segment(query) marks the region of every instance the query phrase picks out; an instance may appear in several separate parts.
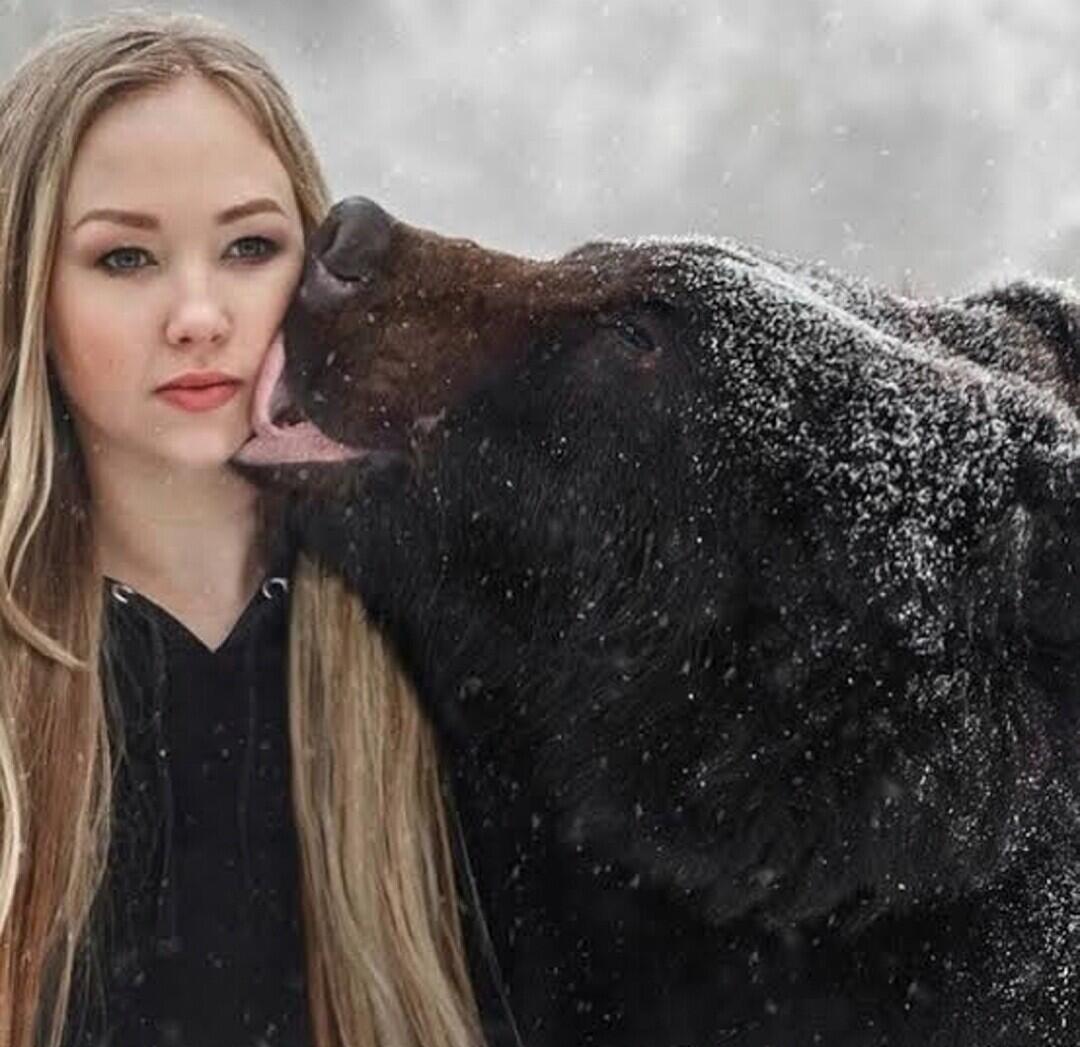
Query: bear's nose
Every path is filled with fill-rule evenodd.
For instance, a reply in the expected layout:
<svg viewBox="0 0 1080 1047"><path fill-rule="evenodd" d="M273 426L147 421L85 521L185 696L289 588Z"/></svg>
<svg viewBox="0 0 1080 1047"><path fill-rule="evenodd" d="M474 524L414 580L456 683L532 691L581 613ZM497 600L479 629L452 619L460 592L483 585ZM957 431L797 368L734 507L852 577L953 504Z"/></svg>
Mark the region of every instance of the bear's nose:
<svg viewBox="0 0 1080 1047"><path fill-rule="evenodd" d="M342 280L360 280L369 275L389 249L393 219L378 205L365 197L350 197L341 201L332 208L313 238L311 247L312 255L320 261L330 273Z"/></svg>

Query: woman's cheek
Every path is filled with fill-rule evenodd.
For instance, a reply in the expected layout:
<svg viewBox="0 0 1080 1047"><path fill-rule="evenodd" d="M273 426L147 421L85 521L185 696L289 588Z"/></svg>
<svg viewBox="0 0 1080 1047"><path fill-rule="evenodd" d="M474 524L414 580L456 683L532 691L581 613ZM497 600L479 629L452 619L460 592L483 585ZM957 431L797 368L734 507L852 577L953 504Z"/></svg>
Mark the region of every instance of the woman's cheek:
<svg viewBox="0 0 1080 1047"><path fill-rule="evenodd" d="M49 320L49 350L62 388L76 401L90 398L99 401L126 388L125 365L135 365L139 345L146 343L147 333L139 330L143 322L138 303L118 299L111 288L76 279L59 283Z"/></svg>
<svg viewBox="0 0 1080 1047"><path fill-rule="evenodd" d="M298 287L302 274L304 257L302 250L293 250L287 254L279 271L283 273L281 290L286 305Z"/></svg>

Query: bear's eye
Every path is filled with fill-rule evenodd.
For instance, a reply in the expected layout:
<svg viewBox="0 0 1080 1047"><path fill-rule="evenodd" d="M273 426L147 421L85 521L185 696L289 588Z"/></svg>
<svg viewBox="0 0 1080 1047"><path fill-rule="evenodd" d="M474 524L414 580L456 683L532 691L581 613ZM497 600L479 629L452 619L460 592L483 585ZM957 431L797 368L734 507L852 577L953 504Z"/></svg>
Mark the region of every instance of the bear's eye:
<svg viewBox="0 0 1080 1047"><path fill-rule="evenodd" d="M626 344L640 353L655 353L660 349L657 340L645 322L638 318L619 315L602 315L597 318L597 324L599 328L613 332Z"/></svg>

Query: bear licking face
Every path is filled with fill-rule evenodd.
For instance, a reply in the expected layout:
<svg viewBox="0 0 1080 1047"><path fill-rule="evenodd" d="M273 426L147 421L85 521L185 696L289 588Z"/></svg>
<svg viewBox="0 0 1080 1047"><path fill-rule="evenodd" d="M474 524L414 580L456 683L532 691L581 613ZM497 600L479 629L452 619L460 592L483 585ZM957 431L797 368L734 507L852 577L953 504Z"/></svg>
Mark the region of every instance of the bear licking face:
<svg viewBox="0 0 1080 1047"><path fill-rule="evenodd" d="M521 259L411 228L362 198L337 205L310 245L304 278L258 384L253 436L233 461L254 482L291 490L302 547L353 586L397 648L453 764L511 1005L528 1044L927 1044L1047 1043L1080 1018L1066 979L1080 955L1072 913L1080 899L1075 833L1080 550L1080 433L1076 418L1077 300L1064 287L1026 283L960 299L920 304L829 271L728 242L698 239L594 243L552 262Z"/></svg>

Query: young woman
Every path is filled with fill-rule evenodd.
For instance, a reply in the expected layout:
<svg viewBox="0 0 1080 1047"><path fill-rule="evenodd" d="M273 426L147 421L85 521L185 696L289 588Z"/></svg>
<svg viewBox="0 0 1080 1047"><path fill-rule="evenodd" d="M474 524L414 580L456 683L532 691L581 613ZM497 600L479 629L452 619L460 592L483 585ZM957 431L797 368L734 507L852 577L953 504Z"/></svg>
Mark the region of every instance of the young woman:
<svg viewBox="0 0 1080 1047"><path fill-rule="evenodd" d="M482 1040L456 901L454 869L433 741L406 685L353 596L288 545L281 502L258 494L226 464L248 435L252 385L299 276L304 240L328 207L323 177L285 91L261 58L238 40L198 19L124 15L72 28L27 58L0 91L0 838L0 1047L65 1043L466 1047ZM176 381L212 382L214 389L176 391Z"/></svg>

